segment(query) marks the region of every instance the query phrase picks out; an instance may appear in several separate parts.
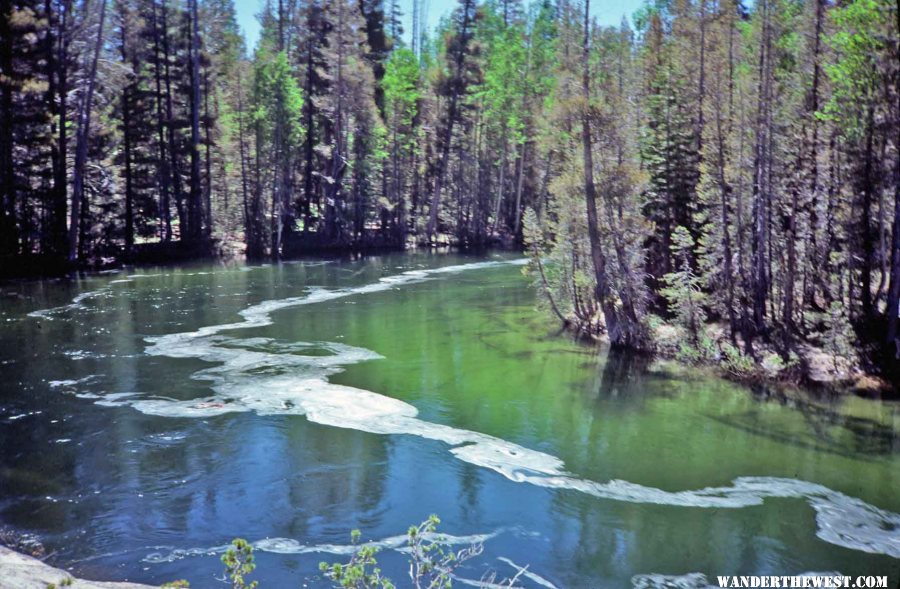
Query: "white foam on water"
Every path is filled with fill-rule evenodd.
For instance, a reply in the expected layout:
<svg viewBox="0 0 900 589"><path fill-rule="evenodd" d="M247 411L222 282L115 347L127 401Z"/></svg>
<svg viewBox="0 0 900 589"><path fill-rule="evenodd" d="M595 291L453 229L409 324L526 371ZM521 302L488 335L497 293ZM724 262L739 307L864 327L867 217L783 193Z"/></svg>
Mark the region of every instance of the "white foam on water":
<svg viewBox="0 0 900 589"><path fill-rule="evenodd" d="M101 288L81 293L74 297L69 304L45 309L36 310L28 313L27 317L46 319L52 319L56 315L69 311L88 309L84 302L90 299L103 297L112 294L113 285L133 283L137 279L166 276L171 274L163 273L154 273L140 274L134 273L121 278L111 280ZM178 274L180 276L197 276L250 271L257 268L269 267L269 265L260 265L258 266L242 266L235 270L198 271ZM296 262L304 266L317 266L332 263L328 261L318 261L314 262ZM102 271L100 274L118 273L119 270Z"/></svg>
<svg viewBox="0 0 900 589"><path fill-rule="evenodd" d="M224 545L208 548L199 548L181 549L169 547L156 547L160 549L169 549L168 553L156 552L150 553L142 559L142 562L153 564L159 564L178 561L188 557L199 556L212 556L218 554L224 554L230 546L228 545Z"/></svg>
<svg viewBox="0 0 900 589"><path fill-rule="evenodd" d="M551 589L558 589L553 583L537 574L530 571L527 566L525 567L519 565L505 557L498 557L498 560L507 564L516 570L518 574L532 581L541 586Z"/></svg>
<svg viewBox="0 0 900 589"><path fill-rule="evenodd" d="M128 279L143 278L154 277L158 277L165 276L165 273L151 273L149 274L131 274L127 276Z"/></svg>
<svg viewBox="0 0 900 589"><path fill-rule="evenodd" d="M92 393L75 393L75 395L74 396L79 398L86 399L101 399L101 401L104 397L98 394Z"/></svg>
<svg viewBox="0 0 900 589"><path fill-rule="evenodd" d="M453 582L457 582L469 586L476 587L480 589L521 589L522 585L510 585L507 583L497 583L483 579L479 580L467 578L452 574L451 578Z"/></svg>
<svg viewBox="0 0 900 589"><path fill-rule="evenodd" d="M373 547L383 550L392 550L400 552L408 552L408 535L396 535L379 540L357 544L304 544L296 540L287 538L267 538L251 542L254 550L271 553L296 555L303 554L330 554L340 556L348 556L354 554L362 547ZM143 558L143 562L155 564L170 562L193 556L205 556L225 553L231 545L223 545L206 548L193 548L183 549L168 547L155 547L159 549L165 549L169 552L154 552ZM440 533L423 533L422 538L427 541L437 541L446 546L450 546L483 544L501 532L497 531L490 533L458 536Z"/></svg>
<svg viewBox="0 0 900 589"><path fill-rule="evenodd" d="M28 317L44 319L52 319L55 315L69 311L86 309L87 307L84 302L91 299L109 295L111 292L111 286L109 283L102 288L81 293L74 297L69 304L51 308L32 311L27 314Z"/></svg>
<svg viewBox="0 0 900 589"><path fill-rule="evenodd" d="M52 388L72 387L79 384L87 383L99 377L101 375L90 375L77 379L51 380L47 385Z"/></svg>
<svg viewBox="0 0 900 589"><path fill-rule="evenodd" d="M695 572L681 575L647 574L634 575L631 580L633 589L717 589L719 585L710 584L705 574ZM844 576L838 572L804 572L790 576L803 577L833 577Z"/></svg>
<svg viewBox="0 0 900 589"><path fill-rule="evenodd" d="M8 421L15 421L26 417L38 415L42 414L42 411L31 411L22 414L12 415L8 417Z"/></svg>
<svg viewBox="0 0 900 589"><path fill-rule="evenodd" d="M72 350L63 352L64 355L72 360L101 359L110 357L110 355L102 353L85 350Z"/></svg>
<svg viewBox="0 0 900 589"><path fill-rule="evenodd" d="M331 342L282 344L266 338L236 339L221 333L270 325L273 311L382 291L427 280L436 275L509 264L522 264L525 260L484 262L426 270L411 270L359 287L331 290L312 288L303 296L261 302L240 312L242 321L203 327L193 331L148 338L147 354L181 358L197 358L215 365L194 373L193 378L211 381L213 394L205 399L179 400L128 393L106 396L96 403L108 406L130 406L144 413L166 417L201 418L235 412L255 412L261 415L305 415L310 422L382 435L413 435L450 445L450 452L459 460L497 472L512 481L550 489L576 491L607 500L695 508L740 508L762 504L766 498L793 498L806 500L816 512L817 536L827 542L859 551L886 554L900 559L900 516L819 485L794 479L770 477L744 477L734 480L731 486L672 492L619 480L600 482L580 478L566 470L562 459L490 435L421 420L414 405L374 392L331 383L327 378L349 365L382 357L369 350ZM304 355L297 353L310 348L328 351L329 355Z"/></svg>
<svg viewBox="0 0 900 589"><path fill-rule="evenodd" d="M712 589L705 575L701 573L690 573L682 575L667 575L651 573L632 576L631 583L633 589Z"/></svg>

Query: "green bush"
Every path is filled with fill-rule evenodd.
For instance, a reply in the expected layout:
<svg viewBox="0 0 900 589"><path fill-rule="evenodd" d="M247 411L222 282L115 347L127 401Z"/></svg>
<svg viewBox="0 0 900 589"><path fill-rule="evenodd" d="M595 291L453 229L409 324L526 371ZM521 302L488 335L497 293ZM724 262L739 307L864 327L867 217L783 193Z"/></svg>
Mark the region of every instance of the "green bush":
<svg viewBox="0 0 900 589"><path fill-rule="evenodd" d="M346 564L334 563L330 565L324 562L319 563L320 569L326 577L335 582L337 587L359 589L394 589L394 585L389 579L382 577L381 571L377 566L377 561L375 557L379 550L373 546L361 546L352 556L350 561ZM358 545L361 534L359 530L352 530L351 535L351 541L354 546Z"/></svg>
<svg viewBox="0 0 900 589"><path fill-rule="evenodd" d="M757 367L753 359L740 351L738 348L729 343L722 343L722 350L723 356L722 364L725 369L733 374L740 376L745 376L751 374L756 371Z"/></svg>
<svg viewBox="0 0 900 589"><path fill-rule="evenodd" d="M247 584L244 577L254 571L255 567L252 547L245 539L237 538L232 541L232 545L221 558L226 567L226 577L231 580L232 589L254 589L258 586L256 580Z"/></svg>
<svg viewBox="0 0 900 589"><path fill-rule="evenodd" d="M409 550L409 576L415 589L450 589L452 574L463 562L481 554L484 545L477 543L454 553L447 543L445 538L435 533L440 520L436 515L432 515L418 526L410 526L407 535L407 542ZM335 587L342 589L395 589L393 582L382 576L375 557L379 548L372 546L362 546L351 558L350 562L343 564L320 563L320 568L327 577L336 583ZM351 536L353 544L357 544L361 535L356 529Z"/></svg>

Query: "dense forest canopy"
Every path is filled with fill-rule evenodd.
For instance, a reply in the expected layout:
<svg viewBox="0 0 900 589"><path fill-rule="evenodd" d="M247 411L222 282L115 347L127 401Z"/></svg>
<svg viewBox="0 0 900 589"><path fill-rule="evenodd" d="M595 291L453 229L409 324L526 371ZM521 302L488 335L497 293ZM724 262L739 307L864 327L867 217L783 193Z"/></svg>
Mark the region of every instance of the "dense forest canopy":
<svg viewBox="0 0 900 589"><path fill-rule="evenodd" d="M886 358L897 354L900 289L900 10L895 0L758 0L748 7L737 0L649 0L629 24L604 28L589 18L588 0L462 0L436 32L426 32L418 21L420 2L414 2L412 44L404 44L397 0L267 0L261 14L262 36L251 56L242 42L231 0L0 0L0 262L71 268L162 252L209 252L242 244L249 259L276 258L325 249L401 248L408 244L517 245L530 251L547 306L563 320L586 332L606 331L612 343L647 348L654 316L676 322L700 348L704 323L723 322L736 354L752 354L755 340L775 344L785 355L808 340L840 348L857 338Z"/></svg>

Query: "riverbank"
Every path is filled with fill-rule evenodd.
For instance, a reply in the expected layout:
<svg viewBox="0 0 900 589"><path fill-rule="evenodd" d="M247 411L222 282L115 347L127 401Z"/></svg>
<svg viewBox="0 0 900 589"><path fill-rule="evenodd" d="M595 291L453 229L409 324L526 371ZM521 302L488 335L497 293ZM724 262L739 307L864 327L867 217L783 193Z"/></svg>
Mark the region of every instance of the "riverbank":
<svg viewBox="0 0 900 589"><path fill-rule="evenodd" d="M275 260L269 254L248 258L244 241L237 239L212 239L195 243L184 242L177 240L166 242L148 242L135 244L129 252L116 248L95 256L75 262L54 255L38 254L0 256L0 279L34 279L63 277L74 273L106 271L124 267L163 266L219 260L246 260L249 264ZM429 241L422 236L408 235L405 242L400 242L381 232L367 230L359 239L352 241L324 241L315 234L293 233L285 236L284 247L279 260L293 260L311 256L328 256L371 255L421 250L473 252L492 251L518 251L519 246L514 238L507 234L494 235L478 245L463 242L451 235L439 234Z"/></svg>
<svg viewBox="0 0 900 589"><path fill-rule="evenodd" d="M136 244L129 255L119 251L110 252L105 256L96 256L89 259L75 262L57 256L38 254L7 256L0 257L0 279L33 279L62 277L80 272L94 272L110 270L127 266L166 265L232 257L232 253L215 243L206 243L194 245L173 241L175 242Z"/></svg>
<svg viewBox="0 0 900 589"><path fill-rule="evenodd" d="M899 384L876 372L872 362L862 356L860 351L850 346L842 354L808 341L798 342L790 352L788 361L776 346L761 340L754 342L752 356L745 353L739 335L737 347L729 338L726 325L719 323L706 324L699 329L696 338L691 338L685 329L667 322L655 315L647 322L651 349L628 350L624 353L643 355L652 360L660 360L709 371L716 376L753 388L762 386L784 390L789 388L814 393L851 394L867 398L892 400L900 396ZM579 338L607 346L611 345L606 333L587 333L573 321L565 324L564 329Z"/></svg>
<svg viewBox="0 0 900 589"><path fill-rule="evenodd" d="M812 341L797 342L787 362L778 347L759 339L754 342L754 353L752 357L743 352L743 344L733 345L727 334L727 326L720 323L708 323L702 328L693 344L686 330L652 314L647 321L652 341L652 355L690 365L712 369L720 376L745 385L788 386L877 397L884 395L891 398L898 396L898 384L876 373L876 364L863 356L863 352L845 341L840 354ZM176 241L169 243L150 243L137 245L130 260L110 259L107 264L78 270L85 273L107 272L122 268L149 266L162 267L215 260L233 260L239 263L244 254L230 241L194 249ZM311 250L302 255L304 248L299 248L288 260L308 258L337 259L354 255L366 256L396 252L389 248L378 248L372 241L371 248L315 248L313 243L304 244ZM46 269L50 274L71 274L72 269L54 265L43 257L19 258L18 269L0 264L0 281L11 271L23 278L40 278ZM424 243L411 238L404 251L470 251L443 235L436 243ZM603 343L609 343L603 334L589 334L577 329L576 321L570 321L567 326L580 337ZM515 244L510 240L496 239L489 249L496 251L512 251Z"/></svg>
<svg viewBox="0 0 900 589"><path fill-rule="evenodd" d="M786 362L775 346L760 341L754 344L755 358L745 354L728 339L726 326L716 323L704 325L694 344L684 329L661 321L651 322L655 355L689 365L707 367L723 377L749 386L760 385L780 387L799 387L812 390L854 394L867 397L895 397L898 392L895 384L866 368L867 363L855 349L843 354L808 342L798 343Z"/></svg>
<svg viewBox="0 0 900 589"><path fill-rule="evenodd" d="M103 582L78 579L70 575L67 571L53 567L36 558L19 553L0 545L0 589L43 589L68 587L72 589L155 589L148 585L125 582Z"/></svg>

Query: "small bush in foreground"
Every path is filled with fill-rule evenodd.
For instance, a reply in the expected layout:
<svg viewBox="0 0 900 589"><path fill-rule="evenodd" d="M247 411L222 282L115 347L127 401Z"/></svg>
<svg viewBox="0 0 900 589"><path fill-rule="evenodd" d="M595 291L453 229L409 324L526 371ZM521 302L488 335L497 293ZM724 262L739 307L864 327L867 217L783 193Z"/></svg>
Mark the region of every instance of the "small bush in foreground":
<svg viewBox="0 0 900 589"><path fill-rule="evenodd" d="M256 581L250 582L248 585L245 581L245 576L253 572L256 566L254 563L253 548L245 539L237 538L232 541L232 545L221 558L226 567L226 578L231 580L232 589L254 589L258 586Z"/></svg>
<svg viewBox="0 0 900 589"><path fill-rule="evenodd" d="M432 515L418 526L410 526L407 535L407 542L409 553L409 576L414 589L450 589L452 582L452 574L464 562L481 554L483 550L482 543L475 543L459 551L453 551L447 543L445 538L435 533L440 520L436 515ZM382 576L375 557L379 549L374 546L361 546L348 563L320 563L320 568L327 577L336 583L336 587L343 589L394 589L394 582ZM359 542L360 532L356 530L350 535L354 544Z"/></svg>

